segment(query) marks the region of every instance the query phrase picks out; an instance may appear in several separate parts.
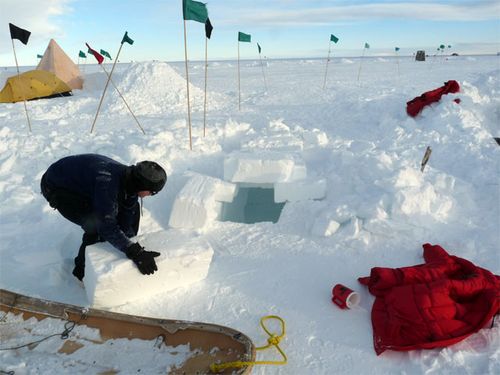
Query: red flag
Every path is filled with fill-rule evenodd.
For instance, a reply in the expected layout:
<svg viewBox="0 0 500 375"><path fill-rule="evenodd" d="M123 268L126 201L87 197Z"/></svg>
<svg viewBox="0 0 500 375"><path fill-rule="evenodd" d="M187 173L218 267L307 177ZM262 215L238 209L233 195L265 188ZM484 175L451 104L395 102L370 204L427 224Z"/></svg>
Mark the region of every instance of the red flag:
<svg viewBox="0 0 500 375"><path fill-rule="evenodd" d="M98 64L100 64L104 61L104 57L96 51L91 48L88 44L89 43L86 43L87 49L88 47L88 52L93 54L96 59L98 62Z"/></svg>

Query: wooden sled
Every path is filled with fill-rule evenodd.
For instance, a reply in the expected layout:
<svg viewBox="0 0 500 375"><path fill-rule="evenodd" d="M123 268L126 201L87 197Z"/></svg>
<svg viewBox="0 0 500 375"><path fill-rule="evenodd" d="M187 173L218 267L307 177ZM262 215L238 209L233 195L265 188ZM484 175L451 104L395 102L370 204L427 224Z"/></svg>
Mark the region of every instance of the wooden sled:
<svg viewBox="0 0 500 375"><path fill-rule="evenodd" d="M98 340L74 339L70 333L69 338L62 340L56 337L51 339L60 342L58 353L71 355L86 345L100 345L104 348L106 341L116 339L133 339L148 340L148 347L160 344L175 348L180 345L187 345L192 353L180 367L170 368L165 365L165 373L178 375L205 374L211 374L209 366L213 363L220 363L236 361L255 361L255 347L250 339L239 331L219 325L179 320L169 320L137 316L85 308L67 304L30 297L0 289L0 310L4 312L3 319L13 314L25 321L33 317L39 322L48 318L61 320L61 327L69 321L75 322L78 327L83 326L98 330ZM238 369L227 369L221 374L250 374L251 366ZM128 369L114 369L97 371L100 374L116 374ZM1 342L5 347L5 335Z"/></svg>

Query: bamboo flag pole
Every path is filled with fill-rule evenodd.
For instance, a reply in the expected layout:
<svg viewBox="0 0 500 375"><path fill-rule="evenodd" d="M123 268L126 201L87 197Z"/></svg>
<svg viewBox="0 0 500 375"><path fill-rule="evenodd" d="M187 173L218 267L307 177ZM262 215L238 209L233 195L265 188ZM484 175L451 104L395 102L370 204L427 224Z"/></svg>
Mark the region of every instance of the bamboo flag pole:
<svg viewBox="0 0 500 375"><path fill-rule="evenodd" d="M208 16L208 12L205 4L198 1L188 0L182 0L183 17L184 25L184 36L185 58L186 81L187 93L187 109L188 113L189 135L189 142L190 150L192 150L192 139L191 116L189 88L188 58L187 55L187 42L186 21L191 20L202 23L207 27L207 22L209 22Z"/></svg>
<svg viewBox="0 0 500 375"><path fill-rule="evenodd" d="M323 89L325 89L326 85L327 76L328 66L330 60L331 48L331 42L337 43L339 40L339 38L332 34L331 33L329 43L329 47L327 61L326 65L325 72L324 82Z"/></svg>
<svg viewBox="0 0 500 375"><path fill-rule="evenodd" d="M12 46L14 54L17 72L17 77L19 81L22 93L24 106L26 116L28 124L29 130L30 133L32 130L29 116L27 108L25 92L24 91L23 86L21 83L20 74L17 57L14 45L13 39L11 39L12 43Z"/></svg>
<svg viewBox="0 0 500 375"><path fill-rule="evenodd" d="M20 28L13 24L9 22L9 28L12 44L13 51L16 65L17 72L17 76L20 87L22 87L19 68L17 57L13 40L16 39L25 45L27 45L31 33L27 30ZM23 87L21 90L23 98L24 107L27 119L29 131L31 134L31 125L27 108L26 101L26 97Z"/></svg>
<svg viewBox="0 0 500 375"><path fill-rule="evenodd" d="M117 92L132 116L135 120L142 133L145 134L145 132L143 128L139 122L135 115L129 106L124 97L121 93L120 91L111 78L111 76L106 70L102 64L100 64L100 65L107 76L108 76L109 80Z"/></svg>
<svg viewBox="0 0 500 375"><path fill-rule="evenodd" d="M362 63L363 62L366 49L370 48L369 44L365 42L365 43L362 55L360 62L360 66L359 67L357 81L359 82L360 75Z"/></svg>
<svg viewBox="0 0 500 375"><path fill-rule="evenodd" d="M398 52L400 48L399 47L395 47L396 58L397 63L398 77L400 76L399 58L399 54Z"/></svg>
<svg viewBox="0 0 500 375"><path fill-rule="evenodd" d="M78 53L78 68L80 71L80 62L81 62L80 58L81 58L85 59L86 62L86 55L83 53L84 52L80 50Z"/></svg>
<svg viewBox="0 0 500 375"><path fill-rule="evenodd" d="M185 66L186 74L187 96L187 111L188 115L189 137L189 145L191 151L192 149L192 135L191 120L190 105L189 84L188 62L187 51L187 41L186 24L186 20L183 21L184 25L184 35L185 57Z"/></svg>
<svg viewBox="0 0 500 375"><path fill-rule="evenodd" d="M242 32L238 32L238 90L239 96L238 94L239 99L238 106L239 110L241 110L241 92L240 73L240 42L246 42L250 43L251 41L251 36L250 34L246 34Z"/></svg>
<svg viewBox="0 0 500 375"><path fill-rule="evenodd" d="M207 136L206 135L206 117L207 97L207 75L208 65L207 58L208 52L207 54L208 46L208 38L206 38L205 41L205 76L204 95L204 118L203 133L203 137Z"/></svg>
<svg viewBox="0 0 500 375"><path fill-rule="evenodd" d="M205 77L204 98L204 118L203 137L207 136L206 135L206 120L207 98L207 89L208 55L208 39L210 39L213 28L213 26L212 26L209 18L208 17L205 23L205 32L206 36L205 41Z"/></svg>
<svg viewBox="0 0 500 375"><path fill-rule="evenodd" d="M104 67L103 63L104 59L100 54L95 51L87 44L86 45L88 49L88 53L92 53L105 72L108 77L105 87L103 91L95 117L91 129L91 133L92 133L100 110L106 91L110 81L117 62L118 62L120 53L124 43L126 42L131 45L135 42L128 36L128 32L125 33L121 41L119 49L114 62L110 73L108 74ZM114 83L112 84L118 92L120 96L138 124L143 133L145 134L137 119L121 94ZM104 53L107 57L111 59L110 55L105 51L101 49L101 53Z"/></svg>
<svg viewBox="0 0 500 375"><path fill-rule="evenodd" d="M331 48L331 41L329 41L329 46L327 59L325 71L324 80L323 89L325 89L326 85L327 76L328 66L330 58Z"/></svg>
<svg viewBox="0 0 500 375"><path fill-rule="evenodd" d="M241 97L240 72L240 52L239 39L238 41L238 99L239 97L238 105L238 109L241 110Z"/></svg>
<svg viewBox="0 0 500 375"><path fill-rule="evenodd" d="M93 123L92 124L91 130L90 132L92 133L94 129L95 124L97 120L100 109L106 92L108 86L115 67L117 60L118 62L118 57L120 53L123 46L123 42L120 46L119 50L116 57L112 67L112 69L109 75L102 94Z"/></svg>
<svg viewBox="0 0 500 375"><path fill-rule="evenodd" d="M259 44L260 43L257 43L259 55L260 63L262 69L262 73L265 86L266 92L268 89L265 74L262 60L261 53L261 48Z"/></svg>
<svg viewBox="0 0 500 375"><path fill-rule="evenodd" d="M443 44L441 44L439 48L440 48L441 54L441 62L445 61L444 60L444 53L445 45Z"/></svg>

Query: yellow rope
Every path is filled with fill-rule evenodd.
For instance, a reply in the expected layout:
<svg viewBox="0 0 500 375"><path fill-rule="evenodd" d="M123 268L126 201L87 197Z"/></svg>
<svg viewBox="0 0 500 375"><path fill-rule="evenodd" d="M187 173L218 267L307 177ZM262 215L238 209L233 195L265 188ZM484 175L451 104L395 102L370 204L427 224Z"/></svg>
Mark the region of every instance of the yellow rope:
<svg viewBox="0 0 500 375"><path fill-rule="evenodd" d="M285 323L283 319L277 316L269 315L261 318L260 323L265 332L269 335L268 341L267 345L255 348L258 350L264 350L273 346L277 349L284 359L281 361L238 361L222 363L218 364L214 363L210 365L210 369L213 373L217 373L229 368L239 368L256 365L285 365L287 362L287 357L286 355L279 346L280 341L285 335ZM265 326L264 322L270 319L274 319L278 320L281 324L282 332L280 335L276 335L270 332Z"/></svg>

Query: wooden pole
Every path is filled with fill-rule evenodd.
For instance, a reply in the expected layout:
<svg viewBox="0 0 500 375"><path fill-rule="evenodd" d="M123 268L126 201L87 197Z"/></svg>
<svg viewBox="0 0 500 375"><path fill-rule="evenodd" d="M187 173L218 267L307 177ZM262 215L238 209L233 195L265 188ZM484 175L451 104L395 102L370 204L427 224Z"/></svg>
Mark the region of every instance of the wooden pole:
<svg viewBox="0 0 500 375"><path fill-rule="evenodd" d="M204 120L203 135L205 138L206 134L206 118L207 98L207 78L208 62L207 58L208 54L208 38L206 38L205 49L205 78L204 97Z"/></svg>
<svg viewBox="0 0 500 375"><path fill-rule="evenodd" d="M134 114L123 96L119 90L117 86L116 86L111 78L110 74L105 70L104 66L101 65L101 66L103 70L109 78L109 80L117 92L127 108L135 120L138 126L143 133L144 135L145 133L145 132L143 128L140 124L138 120Z"/></svg>
<svg viewBox="0 0 500 375"><path fill-rule="evenodd" d="M123 46L123 43L121 43L117 55L113 64L112 69L109 75L102 95L100 100L96 114L90 132L92 133L94 129L95 124L97 120L98 116L104 97L112 75L117 61L118 61L118 57L120 53Z"/></svg>
<svg viewBox="0 0 500 375"><path fill-rule="evenodd" d="M363 51L362 56L360 61L360 65L359 67L357 81L359 82L360 75L362 62L363 61L366 48L364 48Z"/></svg>
<svg viewBox="0 0 500 375"><path fill-rule="evenodd" d="M263 64L262 60L261 53L259 53L259 57L261 65L263 77L266 91L268 90L267 85L266 79L265 76Z"/></svg>
<svg viewBox="0 0 500 375"><path fill-rule="evenodd" d="M241 109L241 97L240 80L240 55L239 44L239 40L238 43L238 86L239 98L238 107L240 111Z"/></svg>
<svg viewBox="0 0 500 375"><path fill-rule="evenodd" d="M421 171L423 174L426 165L429 159L432 152L432 150L430 146L428 146L426 150L423 158L421 162Z"/></svg>
<svg viewBox="0 0 500 375"><path fill-rule="evenodd" d="M396 51L397 62L398 76L399 78L400 74L399 59L399 53Z"/></svg>
<svg viewBox="0 0 500 375"><path fill-rule="evenodd" d="M31 125L27 109L26 100L24 89L22 89L22 86L20 78L20 73L19 69L18 62L15 50L13 39L11 39L12 43L12 46L14 54L17 72L17 75L23 97L23 101L26 115L29 129L29 132L32 132Z"/></svg>
<svg viewBox="0 0 500 375"><path fill-rule="evenodd" d="M184 19L184 34L185 56L185 62L187 93L187 109L188 115L189 137L189 145L191 151L192 149L192 135L191 122L190 105L189 84L188 62L187 51L187 43L186 22Z"/></svg>
<svg viewBox="0 0 500 375"><path fill-rule="evenodd" d="M327 59L325 72L324 81L323 89L325 89L326 85L327 76L328 66L330 58L331 46L331 41L329 41L329 46L328 55Z"/></svg>

